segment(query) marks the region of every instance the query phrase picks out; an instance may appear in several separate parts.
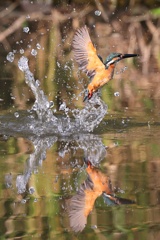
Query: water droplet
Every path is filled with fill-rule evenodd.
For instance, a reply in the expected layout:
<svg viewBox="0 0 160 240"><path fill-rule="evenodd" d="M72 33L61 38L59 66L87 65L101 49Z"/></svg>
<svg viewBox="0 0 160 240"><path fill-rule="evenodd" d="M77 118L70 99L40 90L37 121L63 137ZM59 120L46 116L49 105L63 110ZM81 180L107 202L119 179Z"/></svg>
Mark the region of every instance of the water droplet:
<svg viewBox="0 0 160 240"><path fill-rule="evenodd" d="M25 71L28 69L28 59L26 57L22 56L19 60L18 62L18 66L20 70L24 72Z"/></svg>
<svg viewBox="0 0 160 240"><path fill-rule="evenodd" d="M3 135L3 139L6 140L8 140L8 136L7 135Z"/></svg>
<svg viewBox="0 0 160 240"><path fill-rule="evenodd" d="M101 11L97 10L96 9L95 14L96 16L100 16L101 15Z"/></svg>
<svg viewBox="0 0 160 240"><path fill-rule="evenodd" d="M35 169L34 172L34 174L38 174L38 169Z"/></svg>
<svg viewBox="0 0 160 240"><path fill-rule="evenodd" d="M54 103L55 102L51 101L50 102L49 108L53 108L54 107Z"/></svg>
<svg viewBox="0 0 160 240"><path fill-rule="evenodd" d="M29 127L31 130L35 128L34 127L33 125L29 125L31 126ZM34 111L34 108L33 109ZM35 109L35 111L36 111L36 110Z"/></svg>
<svg viewBox="0 0 160 240"><path fill-rule="evenodd" d="M55 181L53 182L57 183L59 178L58 174L55 178Z"/></svg>
<svg viewBox="0 0 160 240"><path fill-rule="evenodd" d="M9 52L7 56L6 55L6 59L10 62L13 62L14 60L14 53L13 52Z"/></svg>
<svg viewBox="0 0 160 240"><path fill-rule="evenodd" d="M19 113L17 112L15 112L14 115L17 119L19 117Z"/></svg>
<svg viewBox="0 0 160 240"><path fill-rule="evenodd" d="M68 66L66 64L64 67L64 70L67 70L68 68Z"/></svg>
<svg viewBox="0 0 160 240"><path fill-rule="evenodd" d="M40 81L38 80L36 80L36 87L39 87L40 85Z"/></svg>
<svg viewBox="0 0 160 240"><path fill-rule="evenodd" d="M119 97L120 95L120 93L119 92L115 92L114 95L115 97Z"/></svg>
<svg viewBox="0 0 160 240"><path fill-rule="evenodd" d="M62 103L59 108L60 111L62 111L66 109L66 103Z"/></svg>
<svg viewBox="0 0 160 240"><path fill-rule="evenodd" d="M23 32L28 33L30 29L28 28L30 27L24 27L23 30Z"/></svg>
<svg viewBox="0 0 160 240"><path fill-rule="evenodd" d="M121 71L116 71L116 74L120 74L124 72L125 72L125 71L127 68L127 66L126 66L121 69L119 70Z"/></svg>
<svg viewBox="0 0 160 240"><path fill-rule="evenodd" d="M92 225L91 228L93 229L97 229L97 225Z"/></svg>
<svg viewBox="0 0 160 240"><path fill-rule="evenodd" d="M24 49L20 49L20 54L23 54L24 53Z"/></svg>
<svg viewBox="0 0 160 240"><path fill-rule="evenodd" d="M57 60L57 66L60 67L61 66L59 62Z"/></svg>
<svg viewBox="0 0 160 240"><path fill-rule="evenodd" d="M31 55L36 56L37 55L37 51L34 49L31 50Z"/></svg>
<svg viewBox="0 0 160 240"><path fill-rule="evenodd" d="M26 199L22 199L21 202L23 204L27 203L26 202Z"/></svg>
<svg viewBox="0 0 160 240"><path fill-rule="evenodd" d="M30 187L29 189L29 193L32 194L36 191L35 190L34 187Z"/></svg>
<svg viewBox="0 0 160 240"><path fill-rule="evenodd" d="M127 66L123 66L125 67L121 70L124 72L127 68Z"/></svg>
<svg viewBox="0 0 160 240"><path fill-rule="evenodd" d="M125 191L119 188L118 191L119 192L123 194L125 193Z"/></svg>
<svg viewBox="0 0 160 240"><path fill-rule="evenodd" d="M41 49L41 46L38 42L36 45L37 49Z"/></svg>

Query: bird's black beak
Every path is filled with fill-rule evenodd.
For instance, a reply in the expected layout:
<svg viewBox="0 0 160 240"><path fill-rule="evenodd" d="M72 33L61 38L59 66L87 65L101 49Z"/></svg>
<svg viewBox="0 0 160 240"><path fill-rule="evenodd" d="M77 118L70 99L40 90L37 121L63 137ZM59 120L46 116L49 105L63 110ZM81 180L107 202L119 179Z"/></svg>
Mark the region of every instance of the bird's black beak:
<svg viewBox="0 0 160 240"><path fill-rule="evenodd" d="M88 158L84 157L84 159L83 159L85 164L88 165L88 160L89 162Z"/></svg>
<svg viewBox="0 0 160 240"><path fill-rule="evenodd" d="M90 99L91 98L93 94L91 93L89 93L88 88L85 92L83 102L85 102L85 101Z"/></svg>
<svg viewBox="0 0 160 240"><path fill-rule="evenodd" d="M138 54L123 54L120 56L120 60L125 58L138 57L140 55Z"/></svg>
<svg viewBox="0 0 160 240"><path fill-rule="evenodd" d="M109 206L117 205L126 204L135 204L137 203L133 200L122 198L111 195L109 195L105 193L103 193L103 196L102 194L105 203Z"/></svg>
<svg viewBox="0 0 160 240"><path fill-rule="evenodd" d="M88 99L88 95L84 97L83 102L84 102Z"/></svg>
<svg viewBox="0 0 160 240"><path fill-rule="evenodd" d="M88 98L88 90L85 90L83 102L85 102Z"/></svg>

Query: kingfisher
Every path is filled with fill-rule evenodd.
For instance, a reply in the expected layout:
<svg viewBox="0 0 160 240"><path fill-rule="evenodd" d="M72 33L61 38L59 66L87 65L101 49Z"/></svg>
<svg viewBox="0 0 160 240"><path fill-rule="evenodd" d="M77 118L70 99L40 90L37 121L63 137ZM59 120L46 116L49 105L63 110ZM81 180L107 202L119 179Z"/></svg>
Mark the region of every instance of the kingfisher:
<svg viewBox="0 0 160 240"><path fill-rule="evenodd" d="M86 73L86 74L90 79L91 80L89 84L85 93L84 102L87 98L89 100L97 90L110 81L113 77L116 63L123 59L132 57L136 57L140 55L136 54L128 54L116 53L112 53L103 61L102 57L101 56L97 54L96 48L94 47L88 32L86 25L85 26L79 29L75 34L73 40L73 47L74 55L75 59L79 66L79 69Z"/></svg>
<svg viewBox="0 0 160 240"><path fill-rule="evenodd" d="M115 196L112 190L111 182L108 176L101 171L101 170L94 166L92 164L88 159L85 159L85 162L87 165L86 171L88 176L86 180L81 184L77 193L77 194L72 197L68 205L68 209L70 224L71 229L75 232L80 232L84 229L87 222L87 218L94 206L94 204L97 198L102 195L106 204L110 206L124 204L133 204L136 202L135 201L127 199L121 198Z"/></svg>

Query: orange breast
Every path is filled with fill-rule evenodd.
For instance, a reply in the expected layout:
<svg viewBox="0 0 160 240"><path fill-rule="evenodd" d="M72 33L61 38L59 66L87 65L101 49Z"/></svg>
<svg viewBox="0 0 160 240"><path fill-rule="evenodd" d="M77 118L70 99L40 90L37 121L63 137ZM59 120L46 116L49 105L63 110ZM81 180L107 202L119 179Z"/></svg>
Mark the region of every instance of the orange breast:
<svg viewBox="0 0 160 240"><path fill-rule="evenodd" d="M114 64L110 65L108 69L105 69L101 70L103 69L99 70L101 69L96 69L96 73L92 81L88 86L88 89L93 91L94 92L99 88L101 87L111 80L113 76L114 70L114 65L112 65Z"/></svg>
<svg viewBox="0 0 160 240"><path fill-rule="evenodd" d="M97 169L93 167L89 166L88 166L86 170L90 177L92 182L93 182L93 189L86 189L85 192L85 196L84 213L86 217L87 217L92 210L96 199L100 196L101 196L103 192L106 192L108 194L112 193L111 192L110 186L109 179L106 175Z"/></svg>
<svg viewBox="0 0 160 240"><path fill-rule="evenodd" d="M85 198L84 211L84 215L87 217L90 213L92 210L94 206L95 201L97 198L98 197L102 194L101 191L87 190L85 190Z"/></svg>

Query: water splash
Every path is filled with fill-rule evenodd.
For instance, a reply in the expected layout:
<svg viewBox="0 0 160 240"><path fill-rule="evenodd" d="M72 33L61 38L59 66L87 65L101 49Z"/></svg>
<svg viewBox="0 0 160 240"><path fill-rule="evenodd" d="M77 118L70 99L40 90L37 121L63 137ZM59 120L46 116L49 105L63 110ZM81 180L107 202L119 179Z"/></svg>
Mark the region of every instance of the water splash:
<svg viewBox="0 0 160 240"><path fill-rule="evenodd" d="M87 132L91 132L95 129L94 128L98 127L99 124L107 113L107 105L95 94L90 101L88 101L83 109L81 110L76 109L72 111L73 115L74 115L77 126L80 126L80 131L85 128Z"/></svg>
<svg viewBox="0 0 160 240"><path fill-rule="evenodd" d="M50 106L53 104L48 101L46 96L45 96L43 91L40 88L40 82L35 80L33 75L29 69L28 63L28 59L26 57L22 56L19 60L18 62L18 66L21 71L24 72L25 76L25 81L27 84L31 89L36 99L34 104L32 108L37 114L39 120L56 122L57 120L57 119L53 114L50 108Z"/></svg>
<svg viewBox="0 0 160 240"><path fill-rule="evenodd" d="M107 105L103 102L99 96L99 92L96 93L95 92L91 100L87 101L83 109L69 109L64 101L60 106L59 111L63 113L60 116L56 114L56 109L54 109L54 105L53 101L49 101L41 89L39 80L35 80L33 73L29 70L28 59L23 55L18 62L18 66L21 71L24 72L26 84L30 87L35 97L35 101L30 111L27 112L27 117L21 116L21 113L16 112L16 115L14 115L14 121L9 121L8 125L6 124L6 120L3 124L3 119L1 119L2 124L2 128L6 128L8 131L10 127L12 127L11 132L17 131L17 127L19 128L18 131L24 132L33 135L33 134L39 136L45 135L45 136L53 134L66 136L78 133L82 133L91 132L97 127L107 113ZM18 118L16 123L15 118Z"/></svg>

